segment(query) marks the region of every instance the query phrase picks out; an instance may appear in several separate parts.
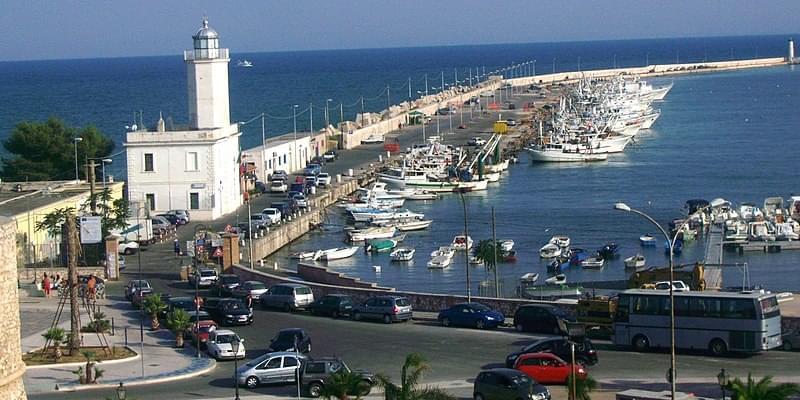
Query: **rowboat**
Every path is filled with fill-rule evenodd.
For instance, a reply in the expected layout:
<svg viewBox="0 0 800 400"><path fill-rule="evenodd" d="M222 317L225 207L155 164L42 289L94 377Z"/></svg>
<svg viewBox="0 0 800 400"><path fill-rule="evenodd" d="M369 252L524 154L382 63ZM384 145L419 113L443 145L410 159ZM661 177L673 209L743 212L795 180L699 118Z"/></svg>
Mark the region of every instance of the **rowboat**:
<svg viewBox="0 0 800 400"><path fill-rule="evenodd" d="M599 269L603 268L605 259L598 255L599 256L590 257L580 262L581 267L587 269Z"/></svg>
<svg viewBox="0 0 800 400"><path fill-rule="evenodd" d="M625 268L636 268L645 266L646 262L646 258L642 255L640 254L636 254L636 255L626 258L624 261Z"/></svg>
<svg viewBox="0 0 800 400"><path fill-rule="evenodd" d="M559 236L553 236L548 243L556 245L563 249L568 248L570 245L571 241L569 237L567 236L561 235L557 235Z"/></svg>
<svg viewBox="0 0 800 400"><path fill-rule="evenodd" d="M550 243L548 243L541 248L539 252L541 258L554 258L560 256L563 250L557 245Z"/></svg>
<svg viewBox="0 0 800 400"><path fill-rule="evenodd" d="M400 247L392 251L390 254L392 261L408 261L412 260L415 253L415 248Z"/></svg>
<svg viewBox="0 0 800 400"><path fill-rule="evenodd" d="M353 256L357 252L360 247L358 246L350 246L346 247L333 248L326 250L321 250L316 252L314 256L314 260L324 260L328 261L346 258Z"/></svg>
<svg viewBox="0 0 800 400"><path fill-rule="evenodd" d="M639 240L642 247L655 247L656 245L656 241L654 237L648 234L647 234L640 236Z"/></svg>

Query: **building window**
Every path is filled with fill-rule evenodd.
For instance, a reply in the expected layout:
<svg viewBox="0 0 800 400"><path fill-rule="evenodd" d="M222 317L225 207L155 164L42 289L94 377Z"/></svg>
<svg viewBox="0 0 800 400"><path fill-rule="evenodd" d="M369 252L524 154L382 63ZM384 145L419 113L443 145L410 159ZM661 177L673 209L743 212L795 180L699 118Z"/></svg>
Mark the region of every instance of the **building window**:
<svg viewBox="0 0 800 400"><path fill-rule="evenodd" d="M198 166L198 153L196 152L187 152L186 155L186 171L196 171L199 169Z"/></svg>
<svg viewBox="0 0 800 400"><path fill-rule="evenodd" d="M190 207L189 208L193 210L196 210L200 208L199 201L199 193L193 192L195 193L190 193L190 199L189 203Z"/></svg>
<svg viewBox="0 0 800 400"><path fill-rule="evenodd" d="M146 196L146 201L149 208L149 210L155 210L156 208L155 195L154 193L147 193Z"/></svg>
<svg viewBox="0 0 800 400"><path fill-rule="evenodd" d="M154 155L151 153L145 153L144 156L144 172L154 172Z"/></svg>
<svg viewBox="0 0 800 400"><path fill-rule="evenodd" d="M285 153L283 156L283 164L286 164L287 162L287 156Z"/></svg>

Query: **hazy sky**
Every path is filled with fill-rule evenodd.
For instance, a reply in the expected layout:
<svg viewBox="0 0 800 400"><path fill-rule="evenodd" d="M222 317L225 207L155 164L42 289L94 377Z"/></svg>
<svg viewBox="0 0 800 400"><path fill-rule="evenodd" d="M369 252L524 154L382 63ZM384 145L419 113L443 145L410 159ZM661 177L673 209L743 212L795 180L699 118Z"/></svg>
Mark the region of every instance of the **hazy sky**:
<svg viewBox="0 0 800 400"><path fill-rule="evenodd" d="M0 5L0 60L49 59L177 54L191 46L191 35L199 28L203 14L208 15L212 27L220 32L223 46L239 52L496 43L618 39L664 37L781 34L797 32L800 1L796 0L651 0L551 0L547 1L519 0L500 1L494 0L293 0L187 1L155 0L116 1L98 0L5 0Z"/></svg>

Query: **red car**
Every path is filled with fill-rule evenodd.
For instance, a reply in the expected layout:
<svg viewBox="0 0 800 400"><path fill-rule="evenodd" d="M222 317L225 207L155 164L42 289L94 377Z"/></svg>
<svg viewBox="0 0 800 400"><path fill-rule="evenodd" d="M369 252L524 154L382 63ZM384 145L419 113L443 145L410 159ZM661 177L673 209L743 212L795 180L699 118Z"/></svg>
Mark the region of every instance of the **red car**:
<svg viewBox="0 0 800 400"><path fill-rule="evenodd" d="M217 323L212 320L202 320L196 324L192 324L190 328L186 331L188 337L191 339L191 343L193 344L197 343L199 337L200 347L204 346L208 340L210 331L217 328Z"/></svg>
<svg viewBox="0 0 800 400"><path fill-rule="evenodd" d="M524 373L538 382L544 384L566 384L568 376L574 372L579 378L585 378L587 374L584 368L580 364L573 365L566 362L554 354L548 353L530 353L519 356L514 364L514 368Z"/></svg>

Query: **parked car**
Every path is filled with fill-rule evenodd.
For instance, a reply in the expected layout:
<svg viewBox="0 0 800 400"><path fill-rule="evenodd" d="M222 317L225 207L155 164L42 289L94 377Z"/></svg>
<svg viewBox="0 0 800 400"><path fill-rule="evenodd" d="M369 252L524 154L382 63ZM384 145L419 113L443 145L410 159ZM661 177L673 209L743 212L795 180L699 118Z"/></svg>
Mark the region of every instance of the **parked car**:
<svg viewBox="0 0 800 400"><path fill-rule="evenodd" d="M162 217L156 216L152 216L151 220L153 232L159 232L163 234L171 230L172 226L168 220Z"/></svg>
<svg viewBox="0 0 800 400"><path fill-rule="evenodd" d="M284 180L272 180L270 184L269 191L273 193L283 193L287 191L288 190L288 186Z"/></svg>
<svg viewBox="0 0 800 400"><path fill-rule="evenodd" d="M181 225L180 220L177 215L165 213L163 214L158 214L155 216L160 217L165 219L172 225Z"/></svg>
<svg viewBox="0 0 800 400"><path fill-rule="evenodd" d="M305 184L303 178L297 177L301 181L290 184L289 188L289 192L287 192L287 198L290 198L296 194L300 193L305 194L309 193L309 188Z"/></svg>
<svg viewBox="0 0 800 400"><path fill-rule="evenodd" d="M262 214L252 214L250 218L253 229L264 229L270 225L270 221L268 217Z"/></svg>
<svg viewBox="0 0 800 400"><path fill-rule="evenodd" d="M232 292L240 283L240 279L237 275L233 274L221 274L218 278L216 284L212 289L211 293L220 296L230 296Z"/></svg>
<svg viewBox="0 0 800 400"><path fill-rule="evenodd" d="M479 303L460 303L441 311L438 316L438 321L444 326L461 326L474 327L480 329L495 328L503 323L505 318L503 314Z"/></svg>
<svg viewBox="0 0 800 400"><path fill-rule="evenodd" d="M255 190L259 193L265 193L270 190L269 189L265 183L259 180L255 180L254 186Z"/></svg>
<svg viewBox="0 0 800 400"><path fill-rule="evenodd" d="M672 281L672 290L675 292L687 292L691 290L689 286L682 281L678 280L676 281ZM669 281L660 281L655 284L655 290L663 290L668 291L670 287Z"/></svg>
<svg viewBox="0 0 800 400"><path fill-rule="evenodd" d="M318 175L321 171L321 166L317 164L308 164L304 169L303 175L306 176L314 176Z"/></svg>
<svg viewBox="0 0 800 400"><path fill-rule="evenodd" d="M156 295L152 288L147 287L143 287L135 290L132 295L130 300L132 304L135 308L139 308L143 303L145 298L152 295Z"/></svg>
<svg viewBox="0 0 800 400"><path fill-rule="evenodd" d="M266 208L262 210L262 214L266 216L268 219L271 226L280 222L282 218L282 214L281 211L276 208L269 207L271 208Z"/></svg>
<svg viewBox="0 0 800 400"><path fill-rule="evenodd" d="M311 350L311 339L304 329L300 328L290 328L280 330L270 341L268 352L288 351L304 353L309 353Z"/></svg>
<svg viewBox="0 0 800 400"><path fill-rule="evenodd" d="M517 126L517 121L513 119L506 119L505 121L508 127L509 126ZM508 109L512 109L514 108L510 108ZM513 104L512 105L513 107Z"/></svg>
<svg viewBox="0 0 800 400"><path fill-rule="evenodd" d="M248 325L253 323L253 313L241 299L233 298L207 298L204 302L204 309L215 321L221 325Z"/></svg>
<svg viewBox="0 0 800 400"><path fill-rule="evenodd" d="M371 389L377 382L374 374L364 371L352 371L341 359L334 357L325 357L308 360L302 365L301 386L307 395L314 398L320 397L325 386L330 383L330 379L332 375L340 371L350 372L358 375L361 380L353 389L353 393L346 394L357 397L361 397L366 396L370 393Z"/></svg>
<svg viewBox="0 0 800 400"><path fill-rule="evenodd" d="M286 216L290 214L294 211L292 207L293 206L290 202L286 201L287 202L273 202L270 204L270 208L274 208L280 211L282 216Z"/></svg>
<svg viewBox="0 0 800 400"><path fill-rule="evenodd" d="M286 181L290 178L287 172L283 170L275 170L269 177L270 182L271 181L276 180L281 180Z"/></svg>
<svg viewBox="0 0 800 400"><path fill-rule="evenodd" d="M514 368L524 373L538 382L544 384L565 384L569 375L574 374L580 378L585 378L587 374L583 366L570 364L553 354L549 353L530 353L519 356L515 363Z"/></svg>
<svg viewBox="0 0 800 400"><path fill-rule="evenodd" d="M181 222L182 226L190 222L190 214L188 210L181 209L177 209L175 210L169 210L168 213L171 214L176 215Z"/></svg>
<svg viewBox="0 0 800 400"><path fill-rule="evenodd" d="M309 310L312 314L319 315L328 315L334 318L345 315L351 315L353 308L353 301L351 296L342 294L328 294L309 305Z"/></svg>
<svg viewBox="0 0 800 400"><path fill-rule="evenodd" d="M574 322L575 318L556 306L550 305L537 304L535 305L525 305L518 307L513 318L516 330L520 332L534 332L552 334L563 334L566 330L565 322Z"/></svg>
<svg viewBox="0 0 800 400"><path fill-rule="evenodd" d="M374 296L362 304L353 307L353 319L357 321L363 319L377 319L381 320L385 323L391 323L397 321L406 321L412 319L412 308L407 298L399 296L390 295Z"/></svg>
<svg viewBox="0 0 800 400"><path fill-rule="evenodd" d="M182 296L180 297L170 297L167 302L166 307L159 315L159 319L165 319L168 314L178 309L182 309L188 312L195 310L195 305L193 299L194 298Z"/></svg>
<svg viewBox="0 0 800 400"><path fill-rule="evenodd" d="M202 320L191 325L184 334L191 342L191 343L200 348L205 348L211 332L217 329L217 323L212 320Z"/></svg>
<svg viewBox="0 0 800 400"><path fill-rule="evenodd" d="M261 295L267 291L266 287L262 282L256 281L245 281L237 287L233 289L232 294L233 296L243 298L249 295L254 299L258 299Z"/></svg>
<svg viewBox="0 0 800 400"><path fill-rule="evenodd" d="M301 208L305 208L308 207L307 197L303 194L296 194L291 198L296 201L298 206Z"/></svg>
<svg viewBox="0 0 800 400"><path fill-rule="evenodd" d="M317 186L318 185L317 178L314 176L306 176L304 180L304 185L307 187Z"/></svg>
<svg viewBox="0 0 800 400"><path fill-rule="evenodd" d="M238 372L239 385L240 384L252 389L257 387L262 384L289 383L296 382L298 374L297 370L307 357L291 352L273 352L271 353L266 353L254 359L239 367Z"/></svg>
<svg viewBox="0 0 800 400"><path fill-rule="evenodd" d="M800 330L795 329L787 331L782 334L782 348L787 351L797 350L800 346Z"/></svg>
<svg viewBox="0 0 800 400"><path fill-rule="evenodd" d="M478 137L474 137L470 139L469 139L467 143L470 146L481 146L485 145L487 141L485 139Z"/></svg>
<svg viewBox="0 0 800 400"><path fill-rule="evenodd" d="M192 324L194 324L198 321L202 322L203 321L212 321L212 320L210 316L207 312L202 310L198 312L194 310L188 312L189 315L189 319Z"/></svg>
<svg viewBox="0 0 800 400"><path fill-rule="evenodd" d="M265 293L260 296L259 300L262 307L267 308L279 308L285 311L290 311L308 307L314 300L313 292L308 286L297 284L278 284L273 286Z"/></svg>
<svg viewBox="0 0 800 400"><path fill-rule="evenodd" d="M321 165L321 166L325 164L325 160L323 156L314 156L310 161L310 163Z"/></svg>
<svg viewBox="0 0 800 400"><path fill-rule="evenodd" d="M128 242L120 242L118 246L118 254L130 255L135 254L139 249L139 244L133 240Z"/></svg>
<svg viewBox="0 0 800 400"><path fill-rule="evenodd" d="M317 176L316 181L318 186L327 186L331 184L331 177L329 173L321 173Z"/></svg>
<svg viewBox="0 0 800 400"><path fill-rule="evenodd" d="M481 371L475 379L473 389L473 400L503 400L514 399L547 400L551 400L551 394L546 387L538 383L525 374L518 370L503 368L496 368L482 371Z"/></svg>
<svg viewBox="0 0 800 400"><path fill-rule="evenodd" d="M331 162L335 161L338 157L337 151L333 150L329 150L323 154L323 158L324 158L326 162Z"/></svg>
<svg viewBox="0 0 800 400"><path fill-rule="evenodd" d="M139 290L139 288L150 289L152 290L150 283L146 280L140 280L131 280L127 283L124 291L126 300L131 300L135 292Z"/></svg>
<svg viewBox="0 0 800 400"><path fill-rule="evenodd" d="M505 363L508 368L513 368L517 358L522 354L535 353L551 353L565 360L571 360L571 348L570 341L565 338L545 338L534 342L528 345L523 347L519 350L508 355ZM592 343L589 339L584 339L583 342L576 343L575 348L575 357L576 361L584 365L595 365L598 361L598 355Z"/></svg>
<svg viewBox="0 0 800 400"><path fill-rule="evenodd" d="M206 350L209 355L219 361L226 359L245 359L246 350L242 339L234 332L230 330L222 330L218 329L210 332L206 346L207 350ZM233 351L232 344L235 340L239 342L239 346L236 352Z"/></svg>
<svg viewBox="0 0 800 400"><path fill-rule="evenodd" d="M194 268L196 269L190 274L188 279L191 286L205 287L210 287L214 285L218 279L217 273L214 269L203 267L198 268Z"/></svg>

